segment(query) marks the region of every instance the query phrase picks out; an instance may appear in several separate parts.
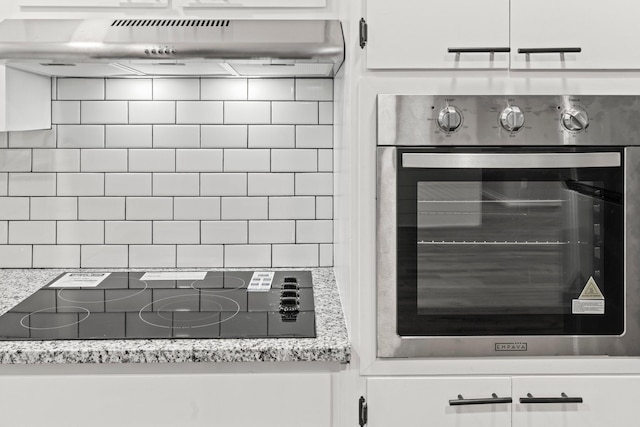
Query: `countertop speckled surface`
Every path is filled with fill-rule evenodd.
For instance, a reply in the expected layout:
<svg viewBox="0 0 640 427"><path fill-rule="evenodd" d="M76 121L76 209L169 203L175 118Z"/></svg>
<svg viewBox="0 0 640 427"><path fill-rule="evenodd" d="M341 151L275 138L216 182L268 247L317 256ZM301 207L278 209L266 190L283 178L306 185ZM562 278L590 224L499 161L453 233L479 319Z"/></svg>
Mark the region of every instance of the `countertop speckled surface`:
<svg viewBox="0 0 640 427"><path fill-rule="evenodd" d="M238 362L311 361L349 363L351 355L351 350L335 278L332 268L303 269L311 270L313 275L316 321L316 338L286 339L159 339L137 340L71 340L27 341L0 341L0 364L86 363ZM140 269L132 270L118 269L84 270L64 269L0 269L0 314L7 311L64 271L180 271L173 269ZM193 271L205 269L189 269Z"/></svg>

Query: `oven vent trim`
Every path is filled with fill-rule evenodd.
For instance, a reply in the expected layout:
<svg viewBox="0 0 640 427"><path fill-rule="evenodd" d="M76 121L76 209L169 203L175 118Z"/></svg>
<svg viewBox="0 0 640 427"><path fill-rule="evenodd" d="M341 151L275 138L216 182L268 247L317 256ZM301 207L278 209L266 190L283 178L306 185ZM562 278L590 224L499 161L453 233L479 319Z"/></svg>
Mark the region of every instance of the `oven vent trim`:
<svg viewBox="0 0 640 427"><path fill-rule="evenodd" d="M112 22L111 26L114 27L229 27L231 22L230 20L198 19L117 19Z"/></svg>

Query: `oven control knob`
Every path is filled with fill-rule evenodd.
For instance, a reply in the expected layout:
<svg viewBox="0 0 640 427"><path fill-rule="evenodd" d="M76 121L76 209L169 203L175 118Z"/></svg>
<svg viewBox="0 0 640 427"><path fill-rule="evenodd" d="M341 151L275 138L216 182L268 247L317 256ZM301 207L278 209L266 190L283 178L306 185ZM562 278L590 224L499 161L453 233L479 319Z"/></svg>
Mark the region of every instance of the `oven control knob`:
<svg viewBox="0 0 640 427"><path fill-rule="evenodd" d="M562 112L561 119L561 123L563 128L568 131L573 132L579 132L587 129L589 125L589 121L587 113L585 110L579 107L572 107Z"/></svg>
<svg viewBox="0 0 640 427"><path fill-rule="evenodd" d="M462 124L463 118L461 111L457 108L453 106L447 106L446 108L442 109L439 113L437 120L437 124L440 129L445 132L449 133L454 132L460 128Z"/></svg>
<svg viewBox="0 0 640 427"><path fill-rule="evenodd" d="M525 121L524 115L522 111L519 107L515 106L509 106L503 110L500 115L500 125L506 130L510 132L516 132L520 130L523 126Z"/></svg>

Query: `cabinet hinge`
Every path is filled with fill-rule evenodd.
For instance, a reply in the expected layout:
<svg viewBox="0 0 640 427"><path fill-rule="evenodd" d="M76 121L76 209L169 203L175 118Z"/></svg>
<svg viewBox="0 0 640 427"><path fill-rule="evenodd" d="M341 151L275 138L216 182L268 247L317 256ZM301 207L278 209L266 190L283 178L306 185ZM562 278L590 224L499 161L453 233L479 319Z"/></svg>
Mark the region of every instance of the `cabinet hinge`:
<svg viewBox="0 0 640 427"><path fill-rule="evenodd" d="M361 396L359 400L359 426L362 427L366 425L368 420L367 406L365 398Z"/></svg>
<svg viewBox="0 0 640 427"><path fill-rule="evenodd" d="M359 41L361 49L363 49L366 45L368 38L368 25L365 20L366 19L362 18L359 22Z"/></svg>

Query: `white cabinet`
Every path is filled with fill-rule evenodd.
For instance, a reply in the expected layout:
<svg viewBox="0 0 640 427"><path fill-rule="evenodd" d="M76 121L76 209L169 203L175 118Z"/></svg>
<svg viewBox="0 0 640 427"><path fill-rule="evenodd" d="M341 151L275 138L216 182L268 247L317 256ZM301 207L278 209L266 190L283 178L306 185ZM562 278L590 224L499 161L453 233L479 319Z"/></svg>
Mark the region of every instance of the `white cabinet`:
<svg viewBox="0 0 640 427"><path fill-rule="evenodd" d="M169 0L19 0L19 5L28 8L81 8L83 9L92 8L165 8L169 6Z"/></svg>
<svg viewBox="0 0 640 427"><path fill-rule="evenodd" d="M269 8L270 7L290 7L294 8L315 7L326 7L326 0L174 0L173 5L187 9L201 9L227 7Z"/></svg>
<svg viewBox="0 0 640 427"><path fill-rule="evenodd" d="M600 427L608 425L618 427L636 427L638 423L635 413L640 376L531 376L495 377L374 377L367 380L368 427L380 427L400 425L408 427L430 425L442 427ZM480 399L483 404L451 405L450 400L456 402L460 399ZM492 399L510 397L513 403L489 403ZM541 404L539 399L550 400ZM570 402L579 398L581 402Z"/></svg>
<svg viewBox="0 0 640 427"><path fill-rule="evenodd" d="M0 131L19 131L51 128L51 78L11 68L4 66L0 66Z"/></svg>
<svg viewBox="0 0 640 427"><path fill-rule="evenodd" d="M640 36L640 26L636 23L640 13L640 3L626 0L613 0L606 2L585 2L581 0L543 0L533 1L511 0L454 0L446 1L424 0L367 0L366 20L368 25L368 39L366 49L366 60L368 69L497 69L536 70L591 70L640 69L640 50L636 46ZM471 51L483 48L494 49L493 53ZM510 53L498 52L495 48L510 48ZM460 53L450 52L451 48L464 50Z"/></svg>
<svg viewBox="0 0 640 427"><path fill-rule="evenodd" d="M409 69L444 68L449 69L508 68L509 53L452 53L449 49L505 48L509 46L509 0L453 0L447 1L393 0L367 0L368 41L367 46L367 67L371 69Z"/></svg>
<svg viewBox="0 0 640 427"><path fill-rule="evenodd" d="M637 47L637 42L640 37L640 27L636 19L640 14L640 3L626 0L610 0L606 2L590 2L586 3L582 0L538 0L534 2L524 1L511 1L511 68L520 69L640 69L640 51ZM580 53L548 53L524 54L517 51L524 48L580 48Z"/></svg>

